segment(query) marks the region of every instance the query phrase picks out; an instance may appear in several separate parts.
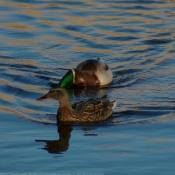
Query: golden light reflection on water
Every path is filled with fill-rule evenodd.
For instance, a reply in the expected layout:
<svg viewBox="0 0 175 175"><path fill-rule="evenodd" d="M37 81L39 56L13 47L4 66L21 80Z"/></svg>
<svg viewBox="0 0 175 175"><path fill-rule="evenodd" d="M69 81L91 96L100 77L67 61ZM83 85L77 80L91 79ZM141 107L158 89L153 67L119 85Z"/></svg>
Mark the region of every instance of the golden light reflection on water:
<svg viewBox="0 0 175 175"><path fill-rule="evenodd" d="M86 48L85 47L73 46L73 48L75 51L84 52L92 52L99 53L97 52L101 53L103 52L106 53L115 53L116 51L109 50L103 49L102 50L100 49Z"/></svg>
<svg viewBox="0 0 175 175"><path fill-rule="evenodd" d="M56 30L60 31L64 33L65 33L78 37L87 39L91 40L95 39L95 37L85 34L77 32L71 31L72 30L68 30L61 28L56 28Z"/></svg>
<svg viewBox="0 0 175 175"><path fill-rule="evenodd" d="M27 46L35 44L39 42L38 40L32 40L34 39L30 40L29 39L27 40L16 40L15 39L7 41L10 43L8 44L17 45L29 45Z"/></svg>
<svg viewBox="0 0 175 175"><path fill-rule="evenodd" d="M40 10L40 11L36 9L23 9L21 10L17 13L24 14L25 14L36 17L36 18L40 18L45 15L45 11L44 10Z"/></svg>
<svg viewBox="0 0 175 175"><path fill-rule="evenodd" d="M4 62L8 63L10 65L15 65L19 63L20 63L21 66L37 66L37 62L35 60L25 59L5 59L1 58L1 61ZM9 71L12 70L11 68Z"/></svg>
<svg viewBox="0 0 175 175"><path fill-rule="evenodd" d="M135 46L129 47L133 49L130 50L135 50L139 51L148 49L150 47L147 45L137 45Z"/></svg>
<svg viewBox="0 0 175 175"><path fill-rule="evenodd" d="M73 9L78 10L76 11L82 10L82 6L80 4L79 6L77 2L77 5L69 5L69 3L65 4L60 4L62 3L58 4L54 3L56 4L51 4L49 3L44 6L49 7L55 7L60 8L61 11L61 8L66 8L68 10L69 9ZM90 10L88 6L86 6L85 10L86 8L86 10Z"/></svg>
<svg viewBox="0 0 175 175"><path fill-rule="evenodd" d="M0 93L0 98L5 101L7 101L13 103L15 102L16 98L17 97L7 95L2 93ZM2 83L1 79L0 82L1 83Z"/></svg>
<svg viewBox="0 0 175 175"><path fill-rule="evenodd" d="M20 24L14 24L16 23L12 24L13 23L9 24L2 24L3 27L5 27L9 28L22 30L31 31L35 31L40 30L38 28L34 28L34 27Z"/></svg>
<svg viewBox="0 0 175 175"><path fill-rule="evenodd" d="M46 20L39 20L40 23L53 26L57 26L58 24L55 22L50 21Z"/></svg>
<svg viewBox="0 0 175 175"><path fill-rule="evenodd" d="M157 3L156 4L152 4L151 6L158 9L163 8L171 7L175 7L175 4L173 3L170 4L162 3L163 4L159 3L161 4ZM173 0L172 2L174 2Z"/></svg>
<svg viewBox="0 0 175 175"><path fill-rule="evenodd" d="M132 22L130 21L135 22L139 22L137 21L143 22L144 20L144 23L149 24L161 24L165 21L161 20L156 20L150 19L143 17L129 17L125 22L125 23L128 22Z"/></svg>
<svg viewBox="0 0 175 175"><path fill-rule="evenodd" d="M25 8L37 8L38 6L34 4L31 4L27 3L29 4L25 3L19 3L7 2L3 1L2 0L1 5L5 6L9 7L8 6L12 7Z"/></svg>
<svg viewBox="0 0 175 175"><path fill-rule="evenodd" d="M68 21L63 22L66 24L73 25L78 25L89 26L90 25L88 20L83 19L85 18L70 16L64 16L64 18Z"/></svg>

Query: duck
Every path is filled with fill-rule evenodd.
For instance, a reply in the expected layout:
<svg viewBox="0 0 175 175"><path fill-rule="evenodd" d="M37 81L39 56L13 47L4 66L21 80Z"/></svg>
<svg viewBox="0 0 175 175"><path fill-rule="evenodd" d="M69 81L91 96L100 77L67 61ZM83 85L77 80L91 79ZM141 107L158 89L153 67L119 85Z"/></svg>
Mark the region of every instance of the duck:
<svg viewBox="0 0 175 175"><path fill-rule="evenodd" d="M82 62L78 64L76 68L68 71L63 77L58 84L58 86L68 88L72 88L73 86L90 87L97 87L101 86L106 85L112 82L113 78L113 76L112 72L106 63L99 58L95 59L89 59Z"/></svg>
<svg viewBox="0 0 175 175"><path fill-rule="evenodd" d="M64 122L84 123L85 122L94 122L103 121L107 119L112 116L113 110L114 109L116 105L116 101L109 101L109 99L105 96L98 98L95 99L91 98L87 100L80 101L76 103L71 105L69 96L66 89L63 87L52 87L49 92L43 96L36 99L37 100L53 99L58 101L60 105L57 112L57 123Z"/></svg>

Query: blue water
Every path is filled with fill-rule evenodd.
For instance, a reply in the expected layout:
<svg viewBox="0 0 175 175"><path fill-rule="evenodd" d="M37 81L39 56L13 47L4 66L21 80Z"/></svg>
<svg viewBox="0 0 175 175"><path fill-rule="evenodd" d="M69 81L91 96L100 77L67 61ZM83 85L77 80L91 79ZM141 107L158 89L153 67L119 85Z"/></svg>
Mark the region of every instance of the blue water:
<svg viewBox="0 0 175 175"><path fill-rule="evenodd" d="M1 0L0 5L0 73L0 155L1 159L0 168L0 173L60 173L81 175L85 173L102 175L107 174L133 175L137 174L170 175L175 173L175 130L175 78L174 74L175 58L175 2L168 0L140 1L142 0L118 1L105 1L101 0L83 1L52 1L41 1ZM111 100L118 100L112 119L98 125L66 125L56 127L56 114L59 104L52 100L40 102L35 100L48 91L52 84L59 82L61 78L69 69L73 69L78 63L87 59L101 58L107 63L113 72L114 80L108 88L96 88L74 89L71 98L71 103L96 96L97 97L107 94Z"/></svg>

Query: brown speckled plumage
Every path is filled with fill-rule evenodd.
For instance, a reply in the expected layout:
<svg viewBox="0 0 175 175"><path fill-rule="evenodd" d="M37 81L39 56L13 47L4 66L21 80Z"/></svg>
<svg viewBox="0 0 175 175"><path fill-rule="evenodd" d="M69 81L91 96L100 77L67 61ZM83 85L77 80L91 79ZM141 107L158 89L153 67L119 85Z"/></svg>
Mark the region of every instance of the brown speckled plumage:
<svg viewBox="0 0 175 175"><path fill-rule="evenodd" d="M111 102L106 98L102 98L92 99L81 101L72 105L70 104L70 100L68 95L66 89L62 87L56 87L58 88L53 88L44 96L39 98L38 100L42 100L50 98L52 98L60 102L60 106L57 113L57 122L63 121L66 122L94 122L106 120L108 118L112 115L112 111L115 106L115 101Z"/></svg>

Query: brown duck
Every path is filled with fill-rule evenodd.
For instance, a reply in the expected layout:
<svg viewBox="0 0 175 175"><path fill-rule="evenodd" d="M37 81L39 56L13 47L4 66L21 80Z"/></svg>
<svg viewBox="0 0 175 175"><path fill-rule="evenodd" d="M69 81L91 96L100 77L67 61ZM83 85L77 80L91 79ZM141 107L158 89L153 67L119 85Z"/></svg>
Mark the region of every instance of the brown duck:
<svg viewBox="0 0 175 175"><path fill-rule="evenodd" d="M57 122L83 122L94 122L106 120L108 118L112 115L112 112L116 105L116 101L110 101L105 97L94 99L92 99L81 101L72 105L71 105L69 97L67 92L65 88L63 87L57 87L55 88L51 88L51 90L45 95L37 99L38 100L43 100L52 98L53 99L57 100L60 104L60 106L57 113Z"/></svg>

